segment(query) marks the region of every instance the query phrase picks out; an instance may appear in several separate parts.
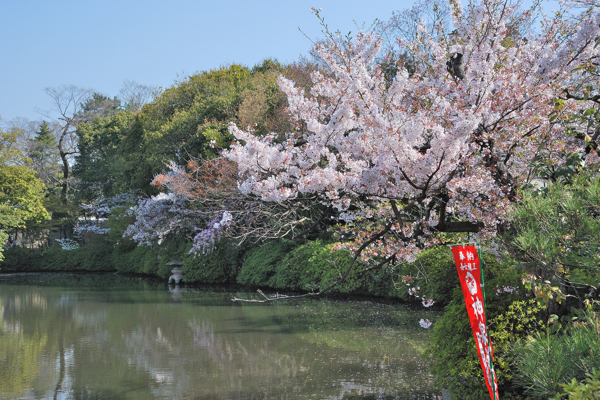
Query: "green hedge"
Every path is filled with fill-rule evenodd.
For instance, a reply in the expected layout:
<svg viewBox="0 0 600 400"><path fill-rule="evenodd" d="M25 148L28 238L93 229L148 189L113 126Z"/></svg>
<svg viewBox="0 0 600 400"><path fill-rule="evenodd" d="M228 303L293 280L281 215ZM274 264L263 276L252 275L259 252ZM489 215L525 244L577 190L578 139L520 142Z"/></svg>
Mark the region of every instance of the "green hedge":
<svg viewBox="0 0 600 400"><path fill-rule="evenodd" d="M350 266L352 255L345 251L332 251L330 243L318 239L304 244L283 240L269 242L248 251L246 258L237 277L237 282L246 285L271 288L281 290L310 291L316 292L329 286L339 279ZM365 294L381 296L398 297L399 293L395 286L388 269L378 269L362 273L366 266L358 262L344 282L331 290L332 293L347 294Z"/></svg>
<svg viewBox="0 0 600 400"><path fill-rule="evenodd" d="M248 251L245 255L245 259L237 276L237 282L244 285L248 285L258 287L264 287L271 286L271 281L276 273L284 256L298 244L288 240L276 240L267 242L261 245L255 246Z"/></svg>
<svg viewBox="0 0 600 400"><path fill-rule="evenodd" d="M101 245L93 245L67 251L58 246L54 246L42 249L31 249L16 247L11 248L5 251L5 259L0 266L0 271L5 272L23 272L46 271L89 271L96 272L116 270L111 258L112 250L111 246Z"/></svg>
<svg viewBox="0 0 600 400"><path fill-rule="evenodd" d="M229 241L223 240L211 253L195 255L189 253L192 243L180 243L177 247L174 241L166 241L160 246L137 246L130 242L118 243L112 255L113 262L117 270L121 272L147 274L158 276L162 278L168 278L171 274L171 268L166 265L170 261L179 260L183 261L182 271L185 277L183 282L192 283L228 283L232 281L239 268L240 260L240 253L243 248L235 245Z"/></svg>
<svg viewBox="0 0 600 400"><path fill-rule="evenodd" d="M238 246L225 238L208 254L188 254L192 243L167 241L159 246L136 246L133 241L121 240L113 245L108 243L86 246L73 250L63 250L58 246L42 249L13 248L6 251L6 260L0 265L1 271L114 271L150 275L166 279L171 273L167 263L174 260L183 260L184 283L237 283L250 286L293 291L318 291L329 286L343 275L351 263L352 254L345 251L332 251L330 240L319 239L305 243L287 240L276 240L257 245ZM357 263L345 281L330 292L341 294L363 294L412 300L416 299L408 295L408 287L401 282L400 277L405 275L429 277L419 281L422 296L433 298L440 306L450 302L452 288L459 286L450 251L444 247L424 251L415 262L369 270L367 265Z"/></svg>
<svg viewBox="0 0 600 400"><path fill-rule="evenodd" d="M174 241L167 241L159 246L135 246L135 244L129 241L124 241L116 245L112 255L112 260L116 270L125 273L133 273L151 275L157 276L163 278L169 278L171 268L166 266L169 261L180 260L186 255L186 249L185 244L176 245Z"/></svg>
<svg viewBox="0 0 600 400"><path fill-rule="evenodd" d="M219 284L235 282L235 277L238 273L242 263L242 256L245 246L238 246L230 240L223 239L216 247L213 251L207 254L188 254L192 246L191 243L185 248L185 255L181 258L184 262L182 270L185 277L183 282L192 283L219 283Z"/></svg>
<svg viewBox="0 0 600 400"><path fill-rule="evenodd" d="M182 260L184 264L182 269L185 276L185 282L194 283L225 283L234 282L242 262L241 256L243 249L226 240L222 241L211 254L197 256L189 253L192 243L176 243L168 240L159 246L136 246L134 242L123 240L113 246L106 243L94 245L88 245L72 250L63 250L59 245L41 249L32 249L17 247L6 250L5 254L6 258L0 265L0 272L74 271L89 271L94 272L107 271L151 275L167 279L171 274L171 268L166 265L169 261Z"/></svg>
<svg viewBox="0 0 600 400"><path fill-rule="evenodd" d="M189 254L191 243L166 241L161 246L136 246L133 241L123 240L114 245L108 243L89 245L73 250L63 250L58 246L42 249L11 248L6 251L6 259L0 266L0 271L114 271L150 275L166 278L170 275L170 268L166 266L168 261L183 260L184 283L237 283L250 286L295 291L318 291L334 283L349 267L352 255L345 251L332 251L330 241L319 239L305 243L286 240L276 240L257 245L238 246L225 238L210 254ZM458 285L451 257L446 248L424 251L415 264L404 264L361 272L367 265L358 263L343 283L333 289L331 293L352 294L365 294L411 300L404 285L399 283L399 275L413 274L425 268L434 279L430 279L426 290L435 301L446 302L451 285Z"/></svg>

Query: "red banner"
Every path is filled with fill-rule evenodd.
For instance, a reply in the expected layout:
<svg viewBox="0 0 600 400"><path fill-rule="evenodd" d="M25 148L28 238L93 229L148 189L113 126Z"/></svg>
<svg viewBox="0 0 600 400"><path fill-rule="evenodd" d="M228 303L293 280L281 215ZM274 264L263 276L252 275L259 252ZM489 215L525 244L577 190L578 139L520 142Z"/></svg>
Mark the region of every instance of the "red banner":
<svg viewBox="0 0 600 400"><path fill-rule="evenodd" d="M491 400L498 400L497 384L495 375L492 364L493 353L492 346L488 333L485 314L482 278L478 252L475 246L455 246L452 250L462 288L469 317L473 333L477 346L480 361L484 374Z"/></svg>

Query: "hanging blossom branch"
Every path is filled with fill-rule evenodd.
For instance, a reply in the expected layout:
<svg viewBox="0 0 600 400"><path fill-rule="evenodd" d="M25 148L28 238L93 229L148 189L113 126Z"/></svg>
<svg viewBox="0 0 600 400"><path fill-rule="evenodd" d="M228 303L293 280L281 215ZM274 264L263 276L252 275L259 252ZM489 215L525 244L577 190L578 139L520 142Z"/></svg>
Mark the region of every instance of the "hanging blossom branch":
<svg viewBox="0 0 600 400"><path fill-rule="evenodd" d="M208 223L208 227L206 229L194 228L198 232L193 241L194 243L190 253L199 254L209 254L220 240L222 236L228 229L231 225L232 221L232 214L225 210L223 213L217 214L213 220Z"/></svg>
<svg viewBox="0 0 600 400"><path fill-rule="evenodd" d="M328 222L326 217L330 211L317 202L315 196L306 196L277 203L265 203L251 195L245 195L238 190L238 176L236 164L221 157L210 160L192 159L185 168L170 162L168 172L159 175L154 179L153 184L185 200L198 216L197 222L207 221L205 225L193 227L196 232L192 252L197 254L210 252L223 235L240 243L248 240L256 242L283 237L296 237L305 233L322 229Z"/></svg>

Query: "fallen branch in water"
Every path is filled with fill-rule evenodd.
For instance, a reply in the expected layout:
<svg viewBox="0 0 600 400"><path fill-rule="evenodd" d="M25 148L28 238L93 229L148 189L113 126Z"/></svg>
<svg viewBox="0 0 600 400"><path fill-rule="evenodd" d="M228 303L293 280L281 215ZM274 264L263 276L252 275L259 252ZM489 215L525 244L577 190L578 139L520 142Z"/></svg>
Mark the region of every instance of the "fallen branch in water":
<svg viewBox="0 0 600 400"><path fill-rule="evenodd" d="M262 290L258 289L257 292L265 298L261 300L255 299L242 299L235 297L231 301L238 302L246 302L261 303L265 303L278 300L290 299L294 299L298 298L322 295L323 291L315 293L308 293L300 295L282 295L278 293L275 295L270 297L266 296Z"/></svg>

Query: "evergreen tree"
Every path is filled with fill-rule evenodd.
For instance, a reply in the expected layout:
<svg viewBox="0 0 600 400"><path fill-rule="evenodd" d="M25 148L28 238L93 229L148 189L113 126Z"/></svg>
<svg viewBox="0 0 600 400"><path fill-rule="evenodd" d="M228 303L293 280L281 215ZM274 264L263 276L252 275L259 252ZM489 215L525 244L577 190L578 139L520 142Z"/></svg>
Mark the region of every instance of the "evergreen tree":
<svg viewBox="0 0 600 400"><path fill-rule="evenodd" d="M58 151L58 144L53 130L47 122L43 121L40 125L33 140L30 141L28 155L31 160L31 167L38 173L38 177L43 181L48 188L51 188L59 185L60 161L60 157Z"/></svg>
<svg viewBox="0 0 600 400"><path fill-rule="evenodd" d="M56 147L56 139L53 134L53 130L51 129L46 121L43 121L40 125L39 129L36 133L35 140L37 142L42 143L50 147Z"/></svg>

